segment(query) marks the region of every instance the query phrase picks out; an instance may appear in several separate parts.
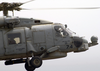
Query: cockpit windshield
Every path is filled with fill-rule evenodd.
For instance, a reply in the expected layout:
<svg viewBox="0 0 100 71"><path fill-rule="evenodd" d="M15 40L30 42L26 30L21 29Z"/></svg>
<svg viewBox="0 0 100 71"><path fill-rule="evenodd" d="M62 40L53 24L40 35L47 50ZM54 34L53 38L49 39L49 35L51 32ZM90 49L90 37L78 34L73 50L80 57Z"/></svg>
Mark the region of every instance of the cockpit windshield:
<svg viewBox="0 0 100 71"><path fill-rule="evenodd" d="M56 35L59 36L67 36L68 34L66 30L64 30L66 29L61 26L55 26L54 28L56 32Z"/></svg>
<svg viewBox="0 0 100 71"><path fill-rule="evenodd" d="M79 36L74 32L72 31L68 28L66 28L66 30L71 38L73 36Z"/></svg>

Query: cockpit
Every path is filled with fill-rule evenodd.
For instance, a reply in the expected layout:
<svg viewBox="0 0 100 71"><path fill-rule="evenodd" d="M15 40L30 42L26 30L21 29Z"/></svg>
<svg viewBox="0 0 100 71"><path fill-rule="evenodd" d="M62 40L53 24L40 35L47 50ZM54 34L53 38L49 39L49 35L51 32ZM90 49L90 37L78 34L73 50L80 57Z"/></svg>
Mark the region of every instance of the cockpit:
<svg viewBox="0 0 100 71"><path fill-rule="evenodd" d="M58 25L54 26L54 28L56 32L56 36L62 36L63 37L67 36L74 37L72 36L77 36L75 32L71 31L68 27L67 29L65 25L65 27L62 25Z"/></svg>
<svg viewBox="0 0 100 71"><path fill-rule="evenodd" d="M59 41L64 41L64 43L65 43L66 47L65 47L67 51L69 50L70 51L70 50L73 50L73 48L76 48L74 49L74 52L81 52L81 51L84 51L88 49L88 43L87 40L85 40L85 39L76 35L76 33L70 30L70 29L66 28L66 26L64 27L63 25L60 24L57 25L55 23L54 30L55 30L56 37L60 37L60 39L58 39L58 43ZM61 37L64 37L64 38L61 38ZM61 40L62 39L62 40Z"/></svg>
<svg viewBox="0 0 100 71"><path fill-rule="evenodd" d="M55 26L54 28L56 32L56 36L62 36L63 37L68 35L67 31L66 30L63 26Z"/></svg>
<svg viewBox="0 0 100 71"><path fill-rule="evenodd" d="M64 29L66 30L70 37L79 36L74 32L72 31L68 28Z"/></svg>

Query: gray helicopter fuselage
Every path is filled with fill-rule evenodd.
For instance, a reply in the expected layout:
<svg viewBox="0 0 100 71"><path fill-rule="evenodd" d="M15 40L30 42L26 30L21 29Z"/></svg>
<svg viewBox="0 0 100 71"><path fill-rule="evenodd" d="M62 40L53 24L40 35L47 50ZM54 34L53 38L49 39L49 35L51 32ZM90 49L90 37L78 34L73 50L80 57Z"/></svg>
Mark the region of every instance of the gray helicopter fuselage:
<svg viewBox="0 0 100 71"><path fill-rule="evenodd" d="M59 24L54 24L54 23L41 20L28 19L24 18L13 18L13 21L12 18L5 18L7 19L2 18L2 20L0 22L1 29L0 30L0 60L7 60L21 58L26 58L28 56L32 56L28 53L33 52L34 54L34 56L41 56L44 52L48 52L46 53L48 54L41 59L52 59L57 58L66 57L68 52L79 52L84 51L88 49L88 44L87 40L84 39L80 37L74 36L73 37L71 33L70 35L70 31L64 27L62 26L64 25L57 23ZM8 28L10 29L6 28L2 28L2 26L8 27L7 24L11 24L14 25L13 28Z"/></svg>
<svg viewBox="0 0 100 71"><path fill-rule="evenodd" d="M49 21L41 20L30 18L23 18L15 17L14 14L14 10L18 11L22 10L26 10L25 8L21 8L20 6L29 2L33 1L35 0L31 0L26 2L20 3L15 2L11 3L5 2L0 3L0 11L2 11L3 15L4 16L0 17L0 60L5 60L5 65L10 65L14 64L25 63L25 69L28 71L33 71L37 68L42 67L40 66L44 63L43 62L42 60L53 59L57 58L66 57L68 52L82 52L88 50L89 48L90 47L98 44L98 39L96 36L92 36L91 38L91 42L89 42L82 37L77 36L76 34L67 28L67 25L65 25L65 28L62 24L58 23L54 23ZM86 7L88 8L50 8L51 9L99 9L99 7L90 7L92 8ZM12 16L9 16L8 12L11 11L12 11ZM44 9L48 9L48 8L44 8Z"/></svg>

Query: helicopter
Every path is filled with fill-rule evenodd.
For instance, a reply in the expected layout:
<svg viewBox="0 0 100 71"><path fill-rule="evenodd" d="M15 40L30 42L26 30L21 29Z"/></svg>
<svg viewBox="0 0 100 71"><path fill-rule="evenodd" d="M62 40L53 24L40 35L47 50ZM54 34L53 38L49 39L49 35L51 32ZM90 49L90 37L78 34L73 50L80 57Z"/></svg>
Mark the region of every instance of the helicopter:
<svg viewBox="0 0 100 71"><path fill-rule="evenodd" d="M25 69L28 71L33 71L37 68L41 67L43 62L43 60L54 59L59 58L66 57L68 52L73 52L77 53L78 52L82 52L88 50L90 46L91 47L95 45L98 45L98 39L96 36L92 36L91 38L91 42L87 43L89 42L85 39L81 37L75 35L75 33L68 29L66 24L65 27L62 24L58 23L54 23L50 21L41 20L37 19L29 18L22 18L14 16L14 10L15 10L19 11L24 9L25 8L20 8L20 6L28 2L23 3L12 3L2 2L4 3L0 3L0 11L3 11L3 15L5 16L0 17L0 50L1 48L0 55L0 60L5 60L5 65L11 65L21 63L25 63ZM8 11L12 11L13 16L9 16L8 13ZM97 9L98 7L94 8ZM30 0L32 1L34 0ZM31 1L27 1L29 2ZM88 9L90 9L89 7Z"/></svg>

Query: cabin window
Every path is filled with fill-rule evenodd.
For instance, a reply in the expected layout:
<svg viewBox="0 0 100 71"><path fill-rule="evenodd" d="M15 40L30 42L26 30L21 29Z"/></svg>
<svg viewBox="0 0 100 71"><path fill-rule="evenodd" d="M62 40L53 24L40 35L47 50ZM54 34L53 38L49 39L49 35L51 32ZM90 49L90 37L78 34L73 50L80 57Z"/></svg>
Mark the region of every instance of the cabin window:
<svg viewBox="0 0 100 71"><path fill-rule="evenodd" d="M9 45L14 44L20 44L21 42L21 34L19 33L9 33L11 34L7 34L8 39L8 43Z"/></svg>
<svg viewBox="0 0 100 71"><path fill-rule="evenodd" d="M56 32L56 36L64 36L68 35L67 31L61 26L55 26L54 28Z"/></svg>

